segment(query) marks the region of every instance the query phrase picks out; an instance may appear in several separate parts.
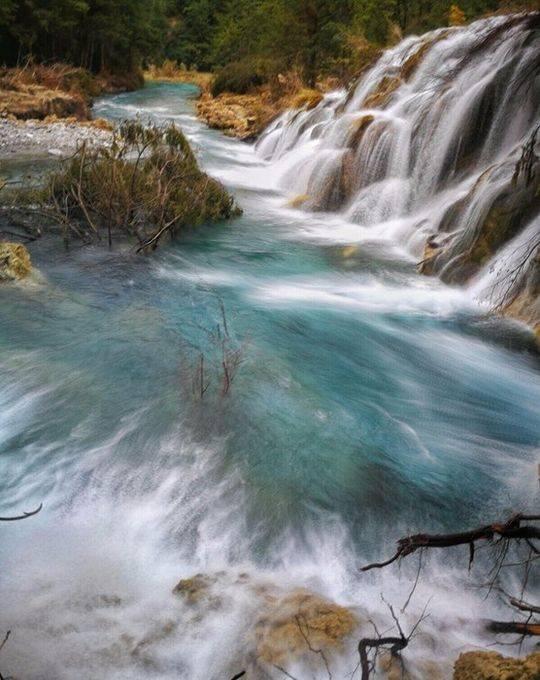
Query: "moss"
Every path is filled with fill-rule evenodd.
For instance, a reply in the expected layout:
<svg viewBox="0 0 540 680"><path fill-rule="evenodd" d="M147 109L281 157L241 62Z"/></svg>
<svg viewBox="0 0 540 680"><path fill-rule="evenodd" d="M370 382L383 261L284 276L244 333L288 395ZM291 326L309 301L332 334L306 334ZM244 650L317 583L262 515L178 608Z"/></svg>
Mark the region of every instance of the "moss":
<svg viewBox="0 0 540 680"><path fill-rule="evenodd" d="M368 95L362 104L362 108L382 108L387 104L391 96L401 85L403 81L398 76L384 76L374 91Z"/></svg>
<svg viewBox="0 0 540 680"><path fill-rule="evenodd" d="M314 108L322 101L323 97L322 93L314 89L303 88L292 98L291 107L294 108L310 110Z"/></svg>
<svg viewBox="0 0 540 680"><path fill-rule="evenodd" d="M357 621L353 613L347 609L304 590L298 590L283 598L274 604L266 618L260 621L255 631L257 642L257 657L268 664L278 664L300 657L309 651L306 636L312 646L318 649L327 650L340 647L343 641L352 634L357 625Z"/></svg>
<svg viewBox="0 0 540 680"><path fill-rule="evenodd" d="M301 194L296 196L289 201L288 200L287 206L291 208L299 208L303 206L311 197L307 194Z"/></svg>
<svg viewBox="0 0 540 680"><path fill-rule="evenodd" d="M32 271L30 256L26 248L21 244L6 242L0 242L0 282L19 280L26 278Z"/></svg>
<svg viewBox="0 0 540 680"><path fill-rule="evenodd" d="M505 657L495 652L487 652L477 651L461 654L454 666L454 680L538 680L540 676L540 652L535 653L523 659Z"/></svg>

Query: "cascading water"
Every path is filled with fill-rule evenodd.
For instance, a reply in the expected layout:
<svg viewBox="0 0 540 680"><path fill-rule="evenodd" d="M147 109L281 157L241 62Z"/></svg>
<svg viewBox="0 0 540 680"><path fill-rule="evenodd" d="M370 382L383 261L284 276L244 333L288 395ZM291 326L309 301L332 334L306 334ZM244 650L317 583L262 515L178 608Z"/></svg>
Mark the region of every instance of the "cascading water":
<svg viewBox="0 0 540 680"><path fill-rule="evenodd" d="M247 669L249 680L284 677L277 664L296 677L328 678L319 656L282 649L295 604L311 592L348 607L360 625L348 643L328 654L333 678L349 677L357 664L356 639L372 632L371 618L384 630L392 624L380 594L400 610L416 577L417 562L365 575L358 568L367 561L392 554L395 539L411 530L452 531L537 505L540 383L537 357L505 346L527 348L528 339L512 326L486 317L467 292L417 274L414 266L429 234L459 251L459 238L468 238L512 179L515 156L538 116L537 77L523 90L519 78L535 64L534 18L496 19L406 40L386 54L351 92L332 93L312 112L288 112L265 133L255 149L206 129L193 116L194 87L162 83L100 101L96 113L118 119L134 115L178 122L184 128L206 168L236 191L245 214L234 223L204 228L144 259L123 249L75 248L65 253L52 239L31 244L32 260L44 277L28 287L0 287L0 447L2 516L45 504L35 518L2 526L1 629L13 632L0 654L0 672L31 680L158 679L221 680ZM498 603L473 586L483 579L481 554L477 571L467 574L467 557L460 550L426 560L421 579L401 621L412 627L428 601L429 616L403 658L416 678L451 677L451 665L461 651L491 642L476 625L479 618L504 616ZM223 397L224 309L229 347L243 358L229 393ZM537 224L527 213L511 238L519 249ZM209 386L202 400L194 388L203 354ZM490 285L487 269L470 286L475 295ZM283 207L289 197L300 195L307 211ZM176 594L170 593L178 580L199 574ZM515 257L503 247L497 256L501 265Z"/></svg>
<svg viewBox="0 0 540 680"><path fill-rule="evenodd" d="M481 21L463 29L441 29L418 38L409 38L385 54L350 91L330 95L312 111L288 112L279 118L258 141L258 153L277 165L279 186L298 195L306 209L340 211L347 220L369 228L368 238L391 237L420 257L426 239L434 234L445 247L435 260L436 270L449 280L465 281L488 260L488 256L464 269L458 256L470 249L492 207L502 195L512 190L523 209L513 218L512 232L501 235L502 244L530 222L539 208L534 186L524 198L512 184L520 150L540 123L540 14L517 17L502 17Z"/></svg>

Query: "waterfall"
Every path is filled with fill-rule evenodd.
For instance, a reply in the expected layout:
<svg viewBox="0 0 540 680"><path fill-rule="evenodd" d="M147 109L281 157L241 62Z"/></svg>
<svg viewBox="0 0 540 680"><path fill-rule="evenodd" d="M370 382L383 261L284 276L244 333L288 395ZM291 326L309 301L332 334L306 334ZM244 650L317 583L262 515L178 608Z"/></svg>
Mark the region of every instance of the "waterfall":
<svg viewBox="0 0 540 680"><path fill-rule="evenodd" d="M349 221L367 228L371 238L393 238L420 260L423 273L436 273L449 283L466 283L488 266L495 253L532 224L540 209L537 190L540 174L526 179L515 172L525 145L532 140L533 159L540 116L540 13L492 17L464 27L439 29L420 37L410 37L385 53L372 68L347 90L331 93L311 111L287 111L267 129L257 143L257 152L273 166L280 185L306 210L339 212ZM481 286L472 286L478 295L486 289Z"/></svg>

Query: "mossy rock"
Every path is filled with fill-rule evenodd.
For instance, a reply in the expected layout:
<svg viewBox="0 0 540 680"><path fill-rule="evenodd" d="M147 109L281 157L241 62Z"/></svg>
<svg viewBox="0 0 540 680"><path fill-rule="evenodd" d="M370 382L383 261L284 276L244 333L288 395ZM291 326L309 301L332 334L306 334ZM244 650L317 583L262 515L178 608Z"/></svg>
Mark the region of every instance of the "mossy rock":
<svg viewBox="0 0 540 680"><path fill-rule="evenodd" d="M375 90L368 95L362 104L362 108L370 109L371 108L382 108L387 104L390 99L392 94L401 86L403 82L401 78L396 76L384 76Z"/></svg>
<svg viewBox="0 0 540 680"><path fill-rule="evenodd" d="M454 680L540 680L540 651L522 659L505 657L495 652L478 651L462 653L454 665Z"/></svg>
<svg viewBox="0 0 540 680"><path fill-rule="evenodd" d="M305 590L299 589L279 600L271 606L267 614L260 620L255 629L256 645L256 657L267 664L277 664L286 663L302 657L309 652L308 639L310 645L324 651L340 648L343 643L353 632L358 624L356 617L350 610Z"/></svg>
<svg viewBox="0 0 540 680"><path fill-rule="evenodd" d="M323 97L322 93L318 90L305 88L300 90L294 97L292 101L292 108L298 108L306 110L310 110L314 108L322 101Z"/></svg>
<svg viewBox="0 0 540 680"><path fill-rule="evenodd" d="M21 244L6 242L0 242L0 282L14 281L25 279L32 271L31 259L27 249Z"/></svg>

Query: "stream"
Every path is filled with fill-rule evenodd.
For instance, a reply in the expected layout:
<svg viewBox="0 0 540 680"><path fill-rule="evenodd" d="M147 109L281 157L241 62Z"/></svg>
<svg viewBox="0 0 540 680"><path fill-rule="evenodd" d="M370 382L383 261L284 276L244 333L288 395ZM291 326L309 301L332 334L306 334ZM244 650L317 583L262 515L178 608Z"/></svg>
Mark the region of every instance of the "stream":
<svg viewBox="0 0 540 680"><path fill-rule="evenodd" d="M95 114L117 120L136 115L160 122L172 120L184 129L205 170L225 183L243 208L243 215L229 222L200 227L148 256L138 256L126 245L62 248L57 240L47 238L30 245L32 260L43 278L29 285L0 287L0 515L12 514L44 504L35 518L2 525L1 633L13 631L0 656L1 672L26 680L181 678L192 680L227 679L242 669L247 623L257 615L253 592L239 585L237 576L285 590L305 588L372 617L386 616L381 596L402 608L416 575L417 561L363 575L358 569L369 560L390 557L396 540L410 531L453 531L506 517L510 511L527 509L538 503L540 364L529 348L528 332L517 323L494 318L467 288L449 286L415 272L418 258L393 238L374 239L338 213L302 211L288 207L289 197L276 180L276 162L260 155L255 147L208 129L195 116L195 86L153 82L140 91L108 97L95 103ZM412 665L436 659L447 678L452 661L462 651L482 642L482 633L464 622L499 613L499 604L474 587L481 579L467 573L467 550L454 549L429 559L403 621L413 622L429 601L430 616L407 658ZM170 592L178 581L198 573L214 575L225 604L197 614ZM334 677L346 677L356 666L355 645L333 660ZM222 363L225 357L234 379L225 387Z"/></svg>

